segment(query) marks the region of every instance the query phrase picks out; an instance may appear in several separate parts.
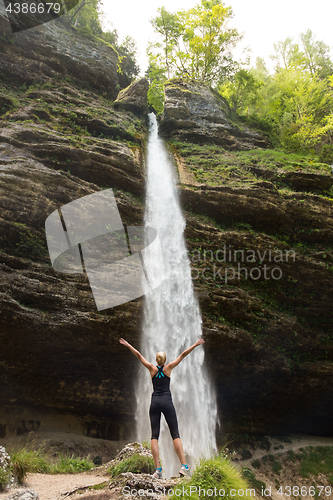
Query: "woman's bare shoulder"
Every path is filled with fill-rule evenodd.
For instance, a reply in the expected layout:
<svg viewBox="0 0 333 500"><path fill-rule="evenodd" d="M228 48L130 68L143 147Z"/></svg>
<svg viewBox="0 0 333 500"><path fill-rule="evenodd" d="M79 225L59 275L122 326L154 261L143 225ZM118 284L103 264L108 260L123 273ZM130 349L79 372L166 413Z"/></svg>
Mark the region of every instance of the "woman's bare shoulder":
<svg viewBox="0 0 333 500"><path fill-rule="evenodd" d="M166 365L165 365L163 369L164 374L169 377L170 377L172 369L170 366L171 363L170 363Z"/></svg>

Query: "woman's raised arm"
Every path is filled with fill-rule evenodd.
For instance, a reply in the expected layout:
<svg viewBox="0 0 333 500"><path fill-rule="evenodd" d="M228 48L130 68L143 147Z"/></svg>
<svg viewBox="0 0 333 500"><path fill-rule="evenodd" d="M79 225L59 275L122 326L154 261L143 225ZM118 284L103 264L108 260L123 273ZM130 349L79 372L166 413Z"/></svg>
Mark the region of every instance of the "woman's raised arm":
<svg viewBox="0 0 333 500"><path fill-rule="evenodd" d="M200 345L203 345L205 341L203 340L205 339L199 339L197 342L187 349L181 353L181 355L177 357L174 361L170 362L166 367L166 369L170 369L170 371L180 363L186 356L192 352L194 348Z"/></svg>
<svg viewBox="0 0 333 500"><path fill-rule="evenodd" d="M130 350L139 360L150 372L151 374L154 373L155 369L155 366L151 363L150 363L143 357L141 353L125 340L125 339L122 338L118 340L121 344L129 348Z"/></svg>

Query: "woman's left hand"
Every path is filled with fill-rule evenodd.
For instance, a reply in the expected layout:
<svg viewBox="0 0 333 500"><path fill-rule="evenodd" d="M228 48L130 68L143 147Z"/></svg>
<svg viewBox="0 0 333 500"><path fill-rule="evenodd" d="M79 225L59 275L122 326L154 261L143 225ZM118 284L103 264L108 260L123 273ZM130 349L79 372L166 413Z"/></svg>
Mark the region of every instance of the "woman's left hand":
<svg viewBox="0 0 333 500"><path fill-rule="evenodd" d="M199 339L196 343L195 345L198 346L199 345L203 345L205 342L205 340L203 339Z"/></svg>

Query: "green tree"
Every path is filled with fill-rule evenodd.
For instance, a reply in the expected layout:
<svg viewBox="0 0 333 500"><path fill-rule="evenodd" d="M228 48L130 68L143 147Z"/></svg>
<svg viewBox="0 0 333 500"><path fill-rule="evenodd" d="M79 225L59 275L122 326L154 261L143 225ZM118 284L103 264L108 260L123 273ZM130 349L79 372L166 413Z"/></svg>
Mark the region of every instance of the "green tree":
<svg viewBox="0 0 333 500"><path fill-rule="evenodd" d="M163 112L164 102L164 83L166 79L165 69L160 67L152 59L145 75L148 79L150 84L147 96L148 100L148 104L153 107L157 114L161 114Z"/></svg>
<svg viewBox="0 0 333 500"><path fill-rule="evenodd" d="M167 77L169 80L170 76L170 57L174 48L178 41L180 36L182 27L179 19L177 14L173 14L168 12L164 7L158 9L159 15L152 19L151 23L155 31L162 37L163 41L163 48L165 56L165 62Z"/></svg>
<svg viewBox="0 0 333 500"><path fill-rule="evenodd" d="M87 35L99 35L103 33L103 32L100 20L101 12L101 0L81 0L72 8L70 8L73 3L75 4L77 2L65 2L68 9L65 19L68 23L74 27L80 32Z"/></svg>
<svg viewBox="0 0 333 500"><path fill-rule="evenodd" d="M137 53L137 49L136 44L133 38L127 35L120 43L114 41L114 45L120 57L120 63L119 61L120 69L121 73L125 75L129 80L133 80L139 73L139 68L136 61ZM103 36L104 39L104 33Z"/></svg>
<svg viewBox="0 0 333 500"><path fill-rule="evenodd" d="M333 74L333 63L330 57L330 47L322 41L315 40L311 30L307 30L307 32L300 35L305 61L306 66L312 75L318 74L320 78L325 78Z"/></svg>
<svg viewBox="0 0 333 500"><path fill-rule="evenodd" d="M292 150L309 151L315 147L329 131L331 114L333 109L333 93L329 86L328 81L320 79L318 75L312 76L308 71L290 68L282 68L274 75L267 79L261 89L256 101L250 108L251 112L260 114L263 118L268 120L277 127L283 145Z"/></svg>
<svg viewBox="0 0 333 500"><path fill-rule="evenodd" d="M201 0L200 4L189 10L183 10L176 13L169 13L163 8L159 10L159 16L152 20L155 30L163 39L164 62L159 57L159 66L165 67L167 75L186 77L206 82L210 84L217 84L230 73L234 71L237 66L232 57L232 50L241 37L237 30L228 28L227 23L232 15L231 7L224 7L221 0ZM154 49L161 50L161 44L156 43Z"/></svg>
<svg viewBox="0 0 333 500"><path fill-rule="evenodd" d="M263 84L261 80L257 79L251 71L243 69L240 69L235 75L232 80L226 82L220 86L219 91L222 96L226 98L230 105L232 110L236 113L239 108L242 110L242 114L249 113L249 106L256 102L258 93Z"/></svg>
<svg viewBox="0 0 333 500"><path fill-rule="evenodd" d="M276 71L282 68L291 69L302 69L308 71L313 75L317 74L322 79L326 78L333 73L333 63L330 57L330 48L322 41L316 41L311 30L307 30L307 32L300 35L300 43L293 43L293 39L288 37L283 41L279 41L274 47L275 53L270 57L276 62Z"/></svg>

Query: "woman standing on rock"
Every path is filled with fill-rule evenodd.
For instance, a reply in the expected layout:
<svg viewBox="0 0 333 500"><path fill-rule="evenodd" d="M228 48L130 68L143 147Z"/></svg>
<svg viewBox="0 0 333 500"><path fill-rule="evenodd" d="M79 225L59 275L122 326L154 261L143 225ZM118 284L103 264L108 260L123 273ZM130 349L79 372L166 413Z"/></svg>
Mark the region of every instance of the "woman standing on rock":
<svg viewBox="0 0 333 500"><path fill-rule="evenodd" d="M181 464L181 468L179 474L183 476L189 475L189 467L186 463L182 443L179 435L177 418L170 391L170 379L171 371L196 347L203 344L204 340L200 339L173 361L165 365L166 358L166 354L161 351L156 354L156 366L146 360L141 353L125 340L122 337L119 342L129 348L132 352L149 371L152 379L153 387L153 391L149 413L150 417L152 433L151 442L151 449L156 469L153 477L157 479L162 479L162 468L160 467L158 441L160 430L160 425L161 413L163 413L167 422L173 441L174 447Z"/></svg>

